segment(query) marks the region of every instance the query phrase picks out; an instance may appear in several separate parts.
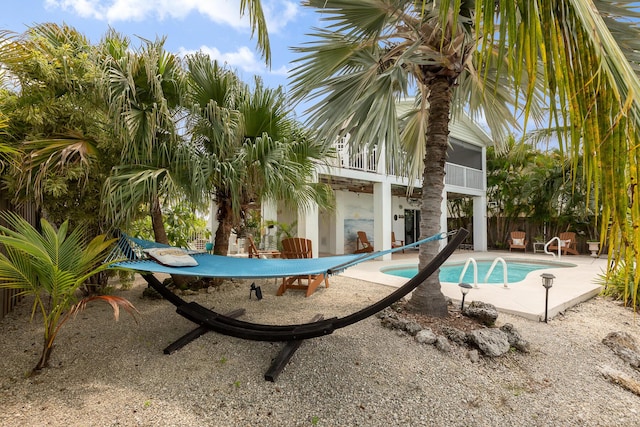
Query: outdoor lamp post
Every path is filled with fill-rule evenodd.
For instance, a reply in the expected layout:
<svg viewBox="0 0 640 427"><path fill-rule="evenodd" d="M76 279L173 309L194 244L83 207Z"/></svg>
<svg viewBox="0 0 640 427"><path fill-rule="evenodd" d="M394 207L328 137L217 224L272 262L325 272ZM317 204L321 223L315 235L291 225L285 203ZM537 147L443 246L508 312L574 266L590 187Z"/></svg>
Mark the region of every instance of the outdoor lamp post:
<svg viewBox="0 0 640 427"><path fill-rule="evenodd" d="M469 292L472 288L472 286L470 284L466 283L459 283L459 286L461 290L462 295L461 310L462 311L463 311L464 305L465 297Z"/></svg>
<svg viewBox="0 0 640 427"><path fill-rule="evenodd" d="M548 273L544 273L540 276L542 279L542 284L544 287L546 291L545 302L545 317L544 319L545 323L548 323L548 298L549 288L551 288L553 284L553 280L555 279L555 275Z"/></svg>

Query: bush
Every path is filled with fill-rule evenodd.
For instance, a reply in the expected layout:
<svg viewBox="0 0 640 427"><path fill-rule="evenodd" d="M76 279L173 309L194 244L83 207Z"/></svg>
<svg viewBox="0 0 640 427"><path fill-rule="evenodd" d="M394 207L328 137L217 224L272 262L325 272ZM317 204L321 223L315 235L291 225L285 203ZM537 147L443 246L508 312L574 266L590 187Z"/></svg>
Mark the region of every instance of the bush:
<svg viewBox="0 0 640 427"><path fill-rule="evenodd" d="M637 283L634 282L635 270L633 266L629 267L621 260L617 266L606 274L599 275L597 282L603 286L602 294L622 301L625 305L636 309L640 308L640 301L637 297Z"/></svg>

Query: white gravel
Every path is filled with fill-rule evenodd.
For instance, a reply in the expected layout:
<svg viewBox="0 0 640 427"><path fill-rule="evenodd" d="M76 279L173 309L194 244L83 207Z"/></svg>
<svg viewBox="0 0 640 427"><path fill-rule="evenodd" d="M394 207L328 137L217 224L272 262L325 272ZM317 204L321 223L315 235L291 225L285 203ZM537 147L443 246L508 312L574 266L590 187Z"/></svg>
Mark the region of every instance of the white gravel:
<svg viewBox="0 0 640 427"><path fill-rule="evenodd" d="M465 350L459 347L445 355L430 345L417 344L411 337L383 328L375 316L325 337L305 341L275 383L265 381L262 377L283 344L245 341L210 332L172 355L163 355L163 347L193 328L167 301L140 299L143 286L140 281L130 290L116 292L130 299L142 314L138 325L124 312L119 322L113 322L110 307L98 302L64 326L57 340L49 368L34 377L25 376L36 363L41 349L42 332L39 319L29 323L30 303L26 300L0 322L0 426L467 426L640 426L640 398L603 378L598 368L607 365L640 381L640 373L624 363L600 342L609 331L627 331L640 343L640 327L633 313L613 302L599 297L575 307L546 324L501 314L497 324L512 323L533 346L530 354L512 353L504 357L471 363ZM241 282L227 283L218 291L185 297L222 312L243 306L248 312L242 319L267 323L298 323L307 321L317 312L331 317L347 314L388 294L391 288L343 277L332 277L330 289L321 288L311 297L305 299L302 292L290 291L276 298L274 280L260 281L264 300L249 299L249 285Z"/></svg>

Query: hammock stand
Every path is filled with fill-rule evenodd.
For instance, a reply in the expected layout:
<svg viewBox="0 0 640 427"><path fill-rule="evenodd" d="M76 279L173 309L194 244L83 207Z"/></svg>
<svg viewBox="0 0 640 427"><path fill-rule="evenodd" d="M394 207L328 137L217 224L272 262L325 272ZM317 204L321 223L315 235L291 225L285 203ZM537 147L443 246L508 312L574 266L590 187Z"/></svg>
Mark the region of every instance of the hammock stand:
<svg viewBox="0 0 640 427"><path fill-rule="evenodd" d="M131 245L131 241L138 243L142 241L121 235L118 242L119 255L126 254L130 259L114 263L112 268L123 268L139 272L148 284L164 298L177 307L175 312L200 326L166 348L164 352L168 354L185 345L192 340L209 331L214 331L225 335L248 340L273 342L280 341L287 342L265 375L265 380L274 381L303 340L331 334L336 330L354 324L371 316L398 301L416 288L437 270L451 255L470 233L466 229L460 228L446 246L421 270L405 284L377 302L347 316L326 319L316 316L310 323L285 325L267 325L243 321L235 318L244 312L239 310L223 315L194 302L188 302L166 288L151 272L165 272L179 275L189 271L192 267L168 268L152 261L144 260L135 260L136 252ZM439 234L403 247L360 256L326 269L325 274L335 274L357 263L378 257L384 254L416 246L426 241L447 237L448 233ZM297 261L323 260L323 257L304 260L278 260L294 264ZM227 276L213 272L207 277L250 277L248 276ZM270 274L252 277L277 277ZM266 261L276 261L252 259L253 262ZM297 273L285 273L284 276L294 275ZM215 255L200 254L202 257ZM149 241L155 246L159 245Z"/></svg>

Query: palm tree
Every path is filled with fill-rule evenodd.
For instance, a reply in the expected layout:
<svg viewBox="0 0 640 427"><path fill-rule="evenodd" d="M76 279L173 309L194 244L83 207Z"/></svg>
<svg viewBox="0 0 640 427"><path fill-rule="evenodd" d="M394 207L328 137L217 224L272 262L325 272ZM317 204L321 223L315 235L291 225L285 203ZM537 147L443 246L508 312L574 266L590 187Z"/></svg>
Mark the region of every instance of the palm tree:
<svg viewBox="0 0 640 427"><path fill-rule="evenodd" d="M85 241L86 231L83 227L77 227L69 233L69 222L65 222L56 230L47 220L41 219L41 232L39 232L24 219L15 214L4 212L0 217L9 227L0 226L0 243L4 245L6 255L0 251L0 288L19 290L21 295L31 295L34 299L32 313L42 315L44 335L43 347L40 359L33 370L35 372L45 368L48 364L57 334L62 326L89 302L100 300L107 302L112 306L117 321L120 306L133 315L137 312L132 304L124 298L115 296L92 296L77 301L76 294L86 280L109 267L110 263L103 262L113 242L102 235L95 237L89 242Z"/></svg>
<svg viewBox="0 0 640 427"><path fill-rule="evenodd" d="M240 81L233 72L222 67L205 55L198 54L187 58L189 90L192 105L191 132L196 151L202 154L201 163L193 163L192 180L209 184L198 184L199 188L209 188L218 206L217 219L219 223L214 242L214 253L224 255L228 252L228 242L232 227L239 224L251 205L267 199L284 201L290 205L304 208L315 202L325 207L330 206L331 195L327 186L310 182L313 176L314 164L321 161L328 155L327 146L317 142L292 119L281 88L274 89L266 88L258 78L252 88Z"/></svg>
<svg viewBox="0 0 640 427"><path fill-rule="evenodd" d="M640 235L626 228L628 214L640 221L640 208L628 211L627 207L640 202L626 191L637 182L640 173L634 165L638 149L636 123L640 123L640 103L635 94L640 93L640 86L633 70L590 1L572 0L496 2L492 0L472 1L341 1L309 0L306 4L318 9L329 26L315 31L314 41L295 50L302 55L293 74L294 89L297 100L310 95L323 98L310 109L311 123L321 130L321 136L332 139L350 132L353 145L365 145L377 140L385 140L387 158L397 162L393 153L405 153L410 177L415 176L423 160L421 235L430 235L438 232L449 121L465 107L473 116L483 111L497 144L501 144L507 119L522 109L525 127L529 119L538 120L541 92L550 98L551 118L569 130L561 142L574 158L585 156L585 177L600 182L608 197L594 197L605 205L602 227L612 220L612 236L620 242L619 249L630 257L640 257ZM624 22L618 17L636 15L631 6L620 6L598 1L605 11L607 24L622 35L630 59L638 64L638 29L633 20ZM432 315L446 315L446 306L437 278L434 274L412 297L409 306ZM411 89L417 93L415 109L402 118L401 132L396 118L395 97L407 95ZM433 244L420 247L420 267L433 257L437 246ZM620 236L629 236L623 244Z"/></svg>
<svg viewBox="0 0 640 427"><path fill-rule="evenodd" d="M105 100L110 107L110 114L117 136L122 144L120 164L114 168L103 189L103 200L107 216L113 219L115 224L127 223L138 214L140 208L145 206L151 218L154 235L156 242L169 244L162 216L162 206L184 201L187 196L187 191L194 183L188 181L184 172L189 168L192 152L185 146L178 129L181 119L185 113L182 107L182 98L184 94L184 74L178 57L164 50L164 40L144 41L142 46L134 51L129 51L129 40L111 31L102 43Z"/></svg>
<svg viewBox="0 0 640 427"><path fill-rule="evenodd" d="M480 82L493 89L484 93L475 90L475 94L491 101L491 108L485 109L485 117L498 133L506 131L504 118L510 117L510 105L514 103L515 94L496 84L490 86L491 79L478 75L474 67L476 48L471 11L474 2L462 2L461 10L451 14L446 25L441 24L438 4L422 8L420 4L412 1L335 1L311 0L306 4L318 8L328 28L315 30L313 43L294 49L301 55L293 72L294 98L321 97L320 101L309 109L310 127L319 129L320 137L330 140L350 134L349 142L357 148L383 141L387 161L395 165L404 164L403 172L411 178L422 176L422 205L420 230L422 237L440 232L440 214L444 183L444 170L452 105L459 107L469 98L470 82ZM414 292L409 305L429 314L443 316L447 314L447 304L441 291L438 275L434 274ZM415 106L399 120L395 104L398 98L407 96L411 89L417 92ZM438 242L420 246L419 262L421 269L438 252ZM474 115L483 105L476 101ZM493 62L500 64L494 55Z"/></svg>

